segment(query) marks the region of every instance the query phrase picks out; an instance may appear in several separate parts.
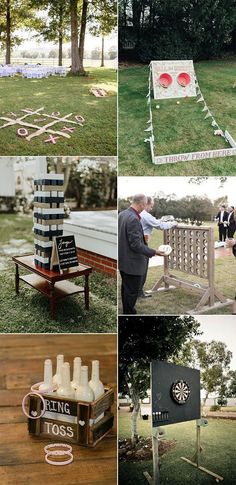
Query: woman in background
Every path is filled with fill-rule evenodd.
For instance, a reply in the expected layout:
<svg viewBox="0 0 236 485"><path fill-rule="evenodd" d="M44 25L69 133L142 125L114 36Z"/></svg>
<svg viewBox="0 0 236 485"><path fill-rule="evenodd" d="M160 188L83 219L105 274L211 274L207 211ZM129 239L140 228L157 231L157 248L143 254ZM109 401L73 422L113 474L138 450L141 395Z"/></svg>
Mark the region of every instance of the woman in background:
<svg viewBox="0 0 236 485"><path fill-rule="evenodd" d="M228 210L228 225L227 232L228 238L233 238L236 228L235 211L235 210L234 206L230 206Z"/></svg>

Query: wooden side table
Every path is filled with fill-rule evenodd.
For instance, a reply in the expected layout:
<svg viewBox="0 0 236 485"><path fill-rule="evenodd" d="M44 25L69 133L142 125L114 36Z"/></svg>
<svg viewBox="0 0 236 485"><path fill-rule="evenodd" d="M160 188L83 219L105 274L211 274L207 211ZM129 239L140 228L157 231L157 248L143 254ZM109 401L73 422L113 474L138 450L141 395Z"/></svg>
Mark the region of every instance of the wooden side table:
<svg viewBox="0 0 236 485"><path fill-rule="evenodd" d="M15 262L15 288L16 294L19 294L19 284L20 280L23 281L47 297L50 302L50 313L52 318L54 319L56 314L56 300L78 293L84 293L85 307L89 311L89 276L92 271L91 267L79 264L78 267L71 268L62 274L58 272L43 269L35 266L33 253L22 256L15 256L11 259ZM84 285L80 286L76 285L69 280L80 276L84 276ZM20 275L19 270L19 266L31 272L30 274L24 275Z"/></svg>

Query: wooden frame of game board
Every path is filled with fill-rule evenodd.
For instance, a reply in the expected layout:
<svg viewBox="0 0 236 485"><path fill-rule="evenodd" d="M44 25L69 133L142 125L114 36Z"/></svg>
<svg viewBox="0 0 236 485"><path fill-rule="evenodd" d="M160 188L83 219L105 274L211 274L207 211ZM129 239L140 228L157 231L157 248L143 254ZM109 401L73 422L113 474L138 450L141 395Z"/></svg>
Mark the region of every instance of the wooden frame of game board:
<svg viewBox="0 0 236 485"><path fill-rule="evenodd" d="M148 123L151 123L150 127L144 131L150 132L150 137L144 140L145 142L149 142L150 146L152 163L156 165L175 163L183 161L193 161L198 160L232 156L236 155L236 142L227 130L224 132L223 136L227 141L230 145L231 148L214 149L210 150L204 150L196 152L189 152L177 154L170 154L159 156L155 156L155 146L154 142L155 138L154 136L152 122L153 118L151 104L151 90L153 89L152 70L152 63L150 63L149 84L149 90L147 95L149 108L150 116ZM196 75L195 76L195 81L198 87Z"/></svg>
<svg viewBox="0 0 236 485"><path fill-rule="evenodd" d="M66 414L64 421L57 419L42 417L38 419L28 419L28 432L40 438L45 438L60 441L72 443L88 447L93 447L107 435L113 426L114 415L111 411L111 407L114 402L114 390L107 386L103 395L95 401L91 402L78 401L75 399L68 399L52 394L42 394L42 397L54 402L66 403L72 411L72 415L77 418L77 423L71 422L66 420ZM41 412L41 399L37 396L32 394L29 399L29 414L36 412L39 416ZM57 428L63 429L63 435L53 433L53 426ZM66 435L66 429L70 429L71 436ZM95 422L98 417L104 415L98 422Z"/></svg>
<svg viewBox="0 0 236 485"><path fill-rule="evenodd" d="M164 258L164 273L152 288L151 292L162 291L167 291L174 288L181 288L199 294L201 297L194 310L191 310L187 313L198 313L229 304L231 300L227 299L215 288L214 277L214 229L211 227L199 226L178 225L177 227L164 231L164 244L169 244L172 248L172 252L169 256ZM205 284L201 284L180 278L180 277L170 273L170 270L177 270L182 272L205 280Z"/></svg>

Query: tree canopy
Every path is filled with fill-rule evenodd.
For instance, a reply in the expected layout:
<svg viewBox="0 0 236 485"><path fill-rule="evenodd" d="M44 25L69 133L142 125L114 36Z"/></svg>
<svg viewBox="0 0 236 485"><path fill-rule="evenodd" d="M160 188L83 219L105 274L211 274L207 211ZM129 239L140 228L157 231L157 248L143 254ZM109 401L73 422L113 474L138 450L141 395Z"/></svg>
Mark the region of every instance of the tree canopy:
<svg viewBox="0 0 236 485"><path fill-rule="evenodd" d="M218 56L228 48L236 50L235 40L236 10L236 0L168 0L122 0L119 13L120 23L119 35L121 56L125 58L130 53L139 60L147 62L153 59L191 59L198 60Z"/></svg>

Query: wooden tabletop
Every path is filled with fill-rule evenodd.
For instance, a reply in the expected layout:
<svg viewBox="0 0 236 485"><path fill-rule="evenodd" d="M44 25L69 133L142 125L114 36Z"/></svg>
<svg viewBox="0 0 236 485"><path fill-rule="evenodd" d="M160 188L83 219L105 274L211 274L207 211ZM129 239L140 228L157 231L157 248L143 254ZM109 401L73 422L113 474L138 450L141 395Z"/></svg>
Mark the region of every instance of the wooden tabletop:
<svg viewBox="0 0 236 485"><path fill-rule="evenodd" d="M11 259L18 265L23 267L28 270L33 272L42 277L53 283L54 282L72 278L80 276L87 275L93 271L91 267L80 264L76 267L70 268L61 274L60 272L56 271L47 270L36 266L34 262L34 254L28 254L23 256L15 256Z"/></svg>
<svg viewBox="0 0 236 485"><path fill-rule="evenodd" d="M45 462L44 446L51 441L39 439L28 434L27 427L27 418L23 415L21 407L22 398L29 391L32 384L41 381L43 376L43 366L45 358L51 358L55 369L55 359L57 354L62 353L72 366L74 356L80 356L85 365L89 365L91 360L96 359L100 360L100 371L102 383L114 386L116 396L116 335L104 335L100 334L88 335L83 334L67 335L6 335L0 336L0 483L4 485L36 485L40 484L61 485L115 485L117 481L116 411L116 404L112 409L115 415L115 426L108 435L94 448L87 448L73 445L74 460L72 464L58 467L50 465Z"/></svg>

